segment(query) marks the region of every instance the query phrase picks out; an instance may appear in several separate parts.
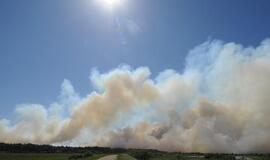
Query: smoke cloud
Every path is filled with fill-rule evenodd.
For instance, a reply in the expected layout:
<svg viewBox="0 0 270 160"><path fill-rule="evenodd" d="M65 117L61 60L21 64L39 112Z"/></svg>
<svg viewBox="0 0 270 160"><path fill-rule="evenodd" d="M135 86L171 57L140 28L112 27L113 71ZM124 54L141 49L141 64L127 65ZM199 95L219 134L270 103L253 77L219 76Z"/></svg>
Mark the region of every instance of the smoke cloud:
<svg viewBox="0 0 270 160"><path fill-rule="evenodd" d="M147 66L133 69L128 66L121 66L106 73L101 73L97 70L93 70L90 78L95 90L82 98L68 80L64 80L58 101L53 103L49 106L43 106L39 104L22 104L17 106L15 111L16 115L15 120L0 119L0 141L10 143L20 142L25 143L82 145L134 148L149 148L170 151L195 152L233 152L237 153L252 152L270 152L270 40L265 40L257 47L244 47L240 44L230 43L215 40L206 42L191 50L186 58L185 69L181 73L170 69L163 71L154 78Z"/></svg>

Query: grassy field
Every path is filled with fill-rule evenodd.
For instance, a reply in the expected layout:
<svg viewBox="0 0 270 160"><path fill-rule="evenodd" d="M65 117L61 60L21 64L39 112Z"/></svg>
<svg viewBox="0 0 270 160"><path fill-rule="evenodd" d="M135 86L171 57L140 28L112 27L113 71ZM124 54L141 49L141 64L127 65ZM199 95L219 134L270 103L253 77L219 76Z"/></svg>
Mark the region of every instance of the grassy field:
<svg viewBox="0 0 270 160"><path fill-rule="evenodd" d="M127 149L119 148L97 147L80 147L58 146L43 145L27 144L10 144L0 143L0 160L97 160L104 156L111 155L118 155L116 160L179 160L270 160L270 154L248 154L244 155L238 154L211 154L189 153L182 153L176 152L172 153L149 149Z"/></svg>
<svg viewBox="0 0 270 160"><path fill-rule="evenodd" d="M136 159L127 154L120 154L119 156L118 154L117 160L136 160Z"/></svg>
<svg viewBox="0 0 270 160"><path fill-rule="evenodd" d="M0 160L67 160L73 155L71 154L24 154L6 153L0 153ZM107 156L104 154L96 154L90 157L79 159L82 160L96 160L104 156Z"/></svg>
<svg viewBox="0 0 270 160"><path fill-rule="evenodd" d="M86 160L97 160L102 157L106 156L106 154L96 154L92 156L85 159Z"/></svg>
<svg viewBox="0 0 270 160"><path fill-rule="evenodd" d="M4 153L0 153L0 160L69 160L69 156L70 157L73 155L71 154L26 154ZM96 154L95 155L88 157L84 158L80 158L77 160L97 160L102 157L106 156L106 154ZM118 160L137 160L132 157L126 154L121 154L118 156Z"/></svg>
<svg viewBox="0 0 270 160"><path fill-rule="evenodd" d="M0 160L69 160L71 156L74 156L74 154L31 154L27 153L27 154L7 153L0 153ZM186 154L160 154L162 155L157 155L148 157L147 160L217 160L221 159L232 160L235 158L222 157L224 158L210 157L212 158L206 158L202 156L197 156ZM71 160L97 160L102 157L108 155L106 154L95 154L93 155L88 157L73 159ZM269 157L259 156L244 156L241 160L269 160ZM117 158L117 160L137 160L131 156L127 154L119 154Z"/></svg>
<svg viewBox="0 0 270 160"><path fill-rule="evenodd" d="M0 160L66 160L68 159L70 155L68 154L23 154L7 153L0 153Z"/></svg>

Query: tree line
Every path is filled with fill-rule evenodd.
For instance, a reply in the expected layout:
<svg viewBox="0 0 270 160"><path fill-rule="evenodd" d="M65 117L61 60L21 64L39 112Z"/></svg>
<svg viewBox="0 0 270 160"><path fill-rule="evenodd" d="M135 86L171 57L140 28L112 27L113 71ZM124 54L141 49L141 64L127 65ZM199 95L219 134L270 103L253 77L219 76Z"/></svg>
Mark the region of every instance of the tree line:
<svg viewBox="0 0 270 160"><path fill-rule="evenodd" d="M116 148L100 147L81 147L61 146L44 145L28 144L12 144L0 143L0 152L20 153L83 153L90 152L94 154L101 153L122 153L126 151L125 149Z"/></svg>

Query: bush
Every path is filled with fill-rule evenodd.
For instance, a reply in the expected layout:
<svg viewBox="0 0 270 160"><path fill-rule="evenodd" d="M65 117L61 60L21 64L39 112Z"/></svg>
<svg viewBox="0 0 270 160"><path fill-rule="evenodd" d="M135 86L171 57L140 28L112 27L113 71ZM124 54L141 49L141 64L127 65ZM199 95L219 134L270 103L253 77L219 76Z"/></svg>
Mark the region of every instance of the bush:
<svg viewBox="0 0 270 160"><path fill-rule="evenodd" d="M69 160L74 160L81 159L89 157L93 156L92 155L92 153L88 152L82 155L73 155L69 157Z"/></svg>
<svg viewBox="0 0 270 160"><path fill-rule="evenodd" d="M208 159L217 160L215 159L222 160L236 160L235 156L233 155L219 154L208 154L204 156L206 157L204 158Z"/></svg>
<svg viewBox="0 0 270 160"><path fill-rule="evenodd" d="M82 159L84 157L81 155L73 155L69 157L69 160L73 160Z"/></svg>
<svg viewBox="0 0 270 160"><path fill-rule="evenodd" d="M136 152L131 155L136 158L138 160L149 160L151 157L150 153L146 152L142 152L144 151L140 152Z"/></svg>

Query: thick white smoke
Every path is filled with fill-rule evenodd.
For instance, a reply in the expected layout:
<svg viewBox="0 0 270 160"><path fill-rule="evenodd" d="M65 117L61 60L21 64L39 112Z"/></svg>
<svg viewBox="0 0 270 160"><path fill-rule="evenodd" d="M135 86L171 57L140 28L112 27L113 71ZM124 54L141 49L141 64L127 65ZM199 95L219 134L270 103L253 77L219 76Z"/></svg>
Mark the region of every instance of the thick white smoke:
<svg viewBox="0 0 270 160"><path fill-rule="evenodd" d="M150 71L147 67L141 67L134 70L127 66L121 66L107 73L101 74L97 71L92 71L91 80L96 90L83 98L78 95L69 81L65 80L62 85L62 89L59 101L52 104L48 107L36 104L27 104L16 106L16 121L10 121L4 119L0 120L0 141L7 142L23 142L56 144L94 145L116 147L141 148L151 148L170 151L203 152L270 152L270 146L270 40L265 40L257 47L246 47L233 43L224 43L220 41L208 41L192 49L186 59L186 66L182 73L169 69L162 72L155 78L151 78Z"/></svg>

